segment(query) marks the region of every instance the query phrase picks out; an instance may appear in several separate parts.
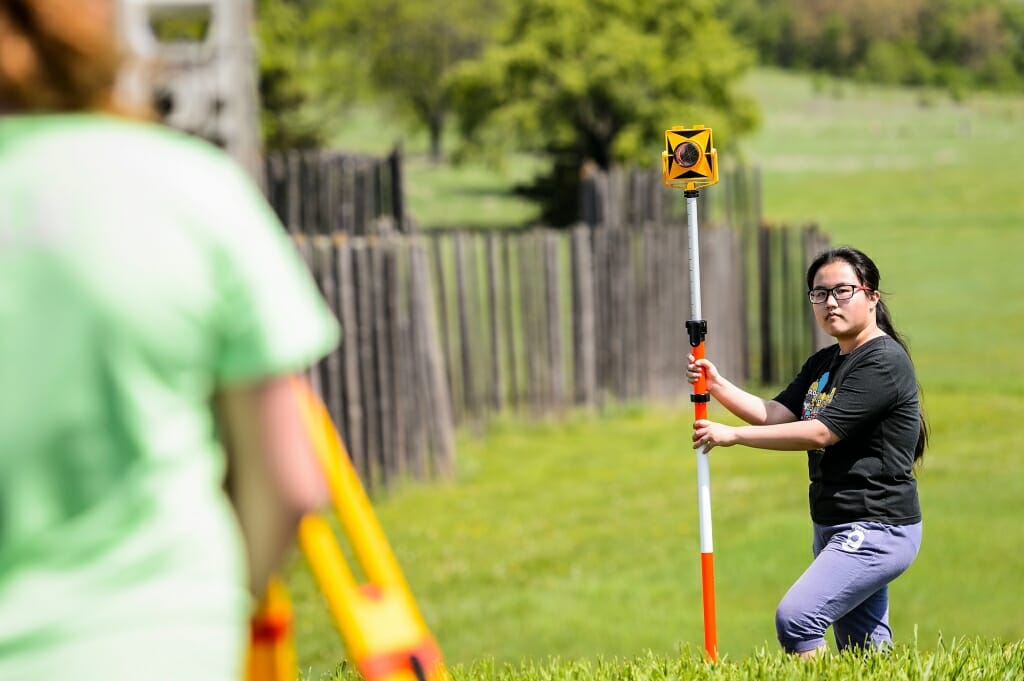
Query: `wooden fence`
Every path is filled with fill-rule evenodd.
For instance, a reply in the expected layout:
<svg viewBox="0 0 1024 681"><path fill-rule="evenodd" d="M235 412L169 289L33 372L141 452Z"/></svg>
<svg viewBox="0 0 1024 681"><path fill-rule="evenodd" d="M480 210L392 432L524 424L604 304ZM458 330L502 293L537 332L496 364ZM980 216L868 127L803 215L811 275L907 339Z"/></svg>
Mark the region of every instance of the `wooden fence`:
<svg viewBox="0 0 1024 681"><path fill-rule="evenodd" d="M400 151L397 147L387 157L376 157L326 150L290 151L271 154L266 157L264 173L267 198L291 234L334 234L363 235L392 230L407 231L411 223L406 220L402 184L402 160Z"/></svg>
<svg viewBox="0 0 1024 681"><path fill-rule="evenodd" d="M446 477L452 472L454 453L453 424L443 358L440 354L427 252L421 239L399 235L380 237L350 237L340 233L332 236L296 237L301 252L343 329L342 344L311 371L311 382L328 407L364 484L371 490L406 476L415 478Z"/></svg>
<svg viewBox="0 0 1024 681"><path fill-rule="evenodd" d="M675 229L649 225L642 228L576 228L568 231L539 229L504 233L430 233L438 321L455 419L510 407L546 414L573 405L600 405L609 400L674 399L689 389L683 377L689 341L685 330L689 299L685 232ZM718 345L720 366L734 375L739 367L744 317L733 274L739 265L735 240L730 230L711 230L702 234L702 258L707 265L703 285L717 293L706 297L705 314Z"/></svg>
<svg viewBox="0 0 1024 681"><path fill-rule="evenodd" d="M663 187L660 168L630 168L615 167L604 171L587 171L580 184L580 221L591 226L659 224L685 224L685 204L681 190ZM761 188L760 169L755 166L736 166L721 169L719 184L700 193L698 204L701 226L728 225L742 232L761 223Z"/></svg>
<svg viewBox="0 0 1024 681"><path fill-rule="evenodd" d="M691 392L683 374L689 347L685 324L689 316L688 256L685 229L649 224L642 227L613 227L493 232L433 232L415 235L297 237L297 241L344 330L342 346L313 371L313 378L351 450L355 466L370 489L402 476L448 475L452 467L454 424L509 408L544 415L575 405L599 406L611 401L678 400ZM795 372L812 347L810 310L802 295L804 264L823 242L815 229L792 230L761 226L757 233L754 276L748 278L743 237L737 231L721 227L701 229L702 308L709 325L708 354L725 374L743 382L751 378L774 384ZM750 377L751 365L760 367L760 375Z"/></svg>
<svg viewBox="0 0 1024 681"><path fill-rule="evenodd" d="M700 192L698 210L702 232L724 226L734 231L736 244L734 280L735 291L746 311L746 324L742 341L741 370L733 375L768 385L776 385L795 373L810 351L832 341L817 328L810 308L795 293L806 287L803 280L806 267L816 254L828 246L828 238L811 225L800 228L767 224L762 217L761 180L758 166L721 167L719 184ZM685 204L681 191L662 186L660 168L616 168L588 172L581 185L580 212L582 221L593 226L659 224L686 228ZM714 289L705 291L705 295L714 295ZM709 353L715 350L709 338Z"/></svg>

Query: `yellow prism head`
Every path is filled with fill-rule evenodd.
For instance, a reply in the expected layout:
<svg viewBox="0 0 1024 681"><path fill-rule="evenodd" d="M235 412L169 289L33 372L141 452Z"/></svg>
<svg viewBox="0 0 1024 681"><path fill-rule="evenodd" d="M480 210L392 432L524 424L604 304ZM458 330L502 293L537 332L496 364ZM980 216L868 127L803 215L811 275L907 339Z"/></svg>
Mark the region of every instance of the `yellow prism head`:
<svg viewBox="0 0 1024 681"><path fill-rule="evenodd" d="M692 128L677 126L665 131L666 151L662 151L662 176L663 184L668 187L693 191L716 184L718 180L717 150L713 147L712 130L701 125L696 125Z"/></svg>

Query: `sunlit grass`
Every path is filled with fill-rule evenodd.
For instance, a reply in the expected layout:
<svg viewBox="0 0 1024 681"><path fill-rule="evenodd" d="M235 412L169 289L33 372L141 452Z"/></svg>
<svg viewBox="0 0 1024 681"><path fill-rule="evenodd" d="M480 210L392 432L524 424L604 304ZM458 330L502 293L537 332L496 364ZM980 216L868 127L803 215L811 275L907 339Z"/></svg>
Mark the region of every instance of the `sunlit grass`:
<svg viewBox="0 0 1024 681"><path fill-rule="evenodd" d="M538 206L517 193L515 187L528 183L547 167L541 158L526 154L513 154L496 165L482 160L470 160L459 164L449 163L450 152L457 143L455 127L449 125L442 139L443 158L438 162L430 158L428 137L422 129L380 107L358 106L345 111L329 144L348 151L381 155L389 153L398 145L404 156L404 184L409 212L422 228L488 228L519 227L536 221L539 214Z"/></svg>
<svg viewBox="0 0 1024 681"><path fill-rule="evenodd" d="M544 423L527 423L511 418L494 423L483 437L464 432L459 442L459 476L450 484L409 486L378 501L378 513L433 631L451 662L468 664L485 657L502 663L558 656L562 658L629 657L646 650L668 656L683 642L699 647L703 639L693 455L688 445L689 407L616 408L600 417L579 412ZM924 547L915 565L892 586L892 620L897 640L907 642L917 629L922 645L931 647L940 635L1024 638L1015 592L1024 567L1014 509L1024 497L1024 469L1006 431L983 439L956 424L963 418L983 428L1000 418L1024 419L1024 399L995 396L963 403L954 395L941 395L928 401L936 434L920 476L926 523ZM720 647L733 659L743 659L764 645L774 648L773 608L810 559L810 529L807 517L805 456L735 448L712 453L712 480ZM300 656L318 673L332 668L341 656L340 641L317 598L299 602ZM296 593L312 594L305 570L295 569Z"/></svg>
<svg viewBox="0 0 1024 681"><path fill-rule="evenodd" d="M740 660L726 659L717 664L708 664L701 653L686 646L673 654L659 655L650 651L626 658L567 659L560 658L500 664L488 659L455 668L452 674L453 681L578 681L584 679L599 681L760 681L764 680L809 681L849 679L859 681L892 681L965 678L980 681L1014 681L1022 678L1024 666L1024 643L1004 644L978 640L955 640L947 644L940 643L936 650L924 652L913 646L901 645L884 654L856 651L804 661L773 650L761 649ZM341 681L359 677L347 670L332 677Z"/></svg>

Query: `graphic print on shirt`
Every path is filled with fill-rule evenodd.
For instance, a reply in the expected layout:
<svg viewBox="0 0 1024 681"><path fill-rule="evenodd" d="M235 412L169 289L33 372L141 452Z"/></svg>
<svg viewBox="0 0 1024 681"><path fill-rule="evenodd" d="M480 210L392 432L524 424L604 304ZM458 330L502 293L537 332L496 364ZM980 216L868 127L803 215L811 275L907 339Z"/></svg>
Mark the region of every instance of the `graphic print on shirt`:
<svg viewBox="0 0 1024 681"><path fill-rule="evenodd" d="M831 402L836 390L834 386L828 392L824 392L824 388L828 386L830 373L827 369L819 379L811 384L805 397L801 416L801 420L809 420L815 418L819 412Z"/></svg>

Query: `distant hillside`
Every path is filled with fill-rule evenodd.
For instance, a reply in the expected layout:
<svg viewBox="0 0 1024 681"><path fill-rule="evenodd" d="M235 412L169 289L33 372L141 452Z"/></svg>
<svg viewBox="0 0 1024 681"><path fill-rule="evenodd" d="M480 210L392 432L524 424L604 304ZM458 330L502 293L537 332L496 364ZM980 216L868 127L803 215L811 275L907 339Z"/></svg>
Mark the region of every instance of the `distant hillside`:
<svg viewBox="0 0 1024 681"><path fill-rule="evenodd" d="M1024 78L1024 4L1014 0L858 0L737 0L720 4L720 12L738 35L756 49L764 65L816 71L878 83L941 86L959 95L968 89L979 88L1007 91L1021 88Z"/></svg>

